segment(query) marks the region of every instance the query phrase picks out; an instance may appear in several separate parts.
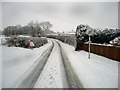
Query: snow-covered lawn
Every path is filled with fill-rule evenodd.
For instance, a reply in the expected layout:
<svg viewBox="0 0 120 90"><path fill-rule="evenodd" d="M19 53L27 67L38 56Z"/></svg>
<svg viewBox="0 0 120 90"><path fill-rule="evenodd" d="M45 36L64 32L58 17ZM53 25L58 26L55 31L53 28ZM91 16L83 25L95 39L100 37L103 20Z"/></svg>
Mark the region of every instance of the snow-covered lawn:
<svg viewBox="0 0 120 90"><path fill-rule="evenodd" d="M21 81L24 77L27 72L27 70L30 70L28 69L33 67L32 66L35 62L46 49L52 45L52 42L49 41L48 43L43 46L39 48L36 48L32 50L18 47L12 47L2 46L2 66L3 64L2 71L2 87L4 88L8 88L12 86L10 85L14 85L14 82L15 84L17 80L19 84L19 80Z"/></svg>
<svg viewBox="0 0 120 90"><path fill-rule="evenodd" d="M88 59L88 52L84 51L83 50L78 52L79 51L75 51L74 47L71 46L67 44L65 44L59 41L70 62L73 67L73 68L78 76L79 79L82 83L85 88L118 88L118 62L116 61L111 60L107 58L94 54L91 53L91 59Z"/></svg>

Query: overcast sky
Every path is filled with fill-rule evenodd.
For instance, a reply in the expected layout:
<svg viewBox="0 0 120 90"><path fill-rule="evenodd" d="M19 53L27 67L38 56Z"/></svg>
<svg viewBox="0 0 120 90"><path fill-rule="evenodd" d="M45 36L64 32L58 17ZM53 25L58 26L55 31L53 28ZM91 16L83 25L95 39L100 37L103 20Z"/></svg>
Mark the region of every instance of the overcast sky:
<svg viewBox="0 0 120 90"><path fill-rule="evenodd" d="M9 25L15 25L19 24L21 25L25 25L32 20L38 20L39 22L46 21L50 21L53 25L52 31L68 31L75 30L77 25L82 24L87 24L94 28L107 28L105 27L112 28L117 28L118 26L118 3L116 2L95 2L84 2L86 3L80 2L59 2L35 2L37 3L33 2L2 2L2 24L3 28Z"/></svg>

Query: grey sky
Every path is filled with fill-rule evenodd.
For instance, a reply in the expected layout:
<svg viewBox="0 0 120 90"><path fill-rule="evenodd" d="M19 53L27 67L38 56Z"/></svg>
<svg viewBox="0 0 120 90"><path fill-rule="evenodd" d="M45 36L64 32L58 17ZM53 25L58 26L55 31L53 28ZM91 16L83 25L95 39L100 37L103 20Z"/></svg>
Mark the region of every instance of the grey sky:
<svg viewBox="0 0 120 90"><path fill-rule="evenodd" d="M120 2L118 2L118 15L120 15ZM118 28L120 28L120 16L118 16Z"/></svg>
<svg viewBox="0 0 120 90"><path fill-rule="evenodd" d="M2 3L0 1L0 30L2 30Z"/></svg>
<svg viewBox="0 0 120 90"><path fill-rule="evenodd" d="M116 2L96 2L84 2L86 3L80 2L59 2L35 2L37 3L33 2L3 2L2 5L2 18L3 28L9 25L15 25L19 24L21 25L25 25L32 20L38 20L39 22L44 21L50 21L53 25L52 31L69 31L73 29L75 30L76 26L82 23L83 24L87 24L94 28L103 28L107 27L112 28L117 28L118 26L118 3Z"/></svg>

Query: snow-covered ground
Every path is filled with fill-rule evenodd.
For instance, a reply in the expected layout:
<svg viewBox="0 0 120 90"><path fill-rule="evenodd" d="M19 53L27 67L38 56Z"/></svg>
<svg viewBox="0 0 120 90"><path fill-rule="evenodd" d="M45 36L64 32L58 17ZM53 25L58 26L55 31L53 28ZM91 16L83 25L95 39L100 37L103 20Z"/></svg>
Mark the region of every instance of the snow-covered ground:
<svg viewBox="0 0 120 90"><path fill-rule="evenodd" d="M118 62L98 55L94 54L91 53L91 59L88 59L88 53L82 50L83 51L75 51L74 47L67 44L61 43L63 42L58 41L62 47L62 48L67 56L69 61L82 84L85 88L118 88ZM52 43L50 40L48 43L41 47L32 50L18 47L14 47L0 46L0 49L2 49L2 57L1 62L2 60L2 65L0 65L0 68L2 68L2 75L3 75L2 79L3 83L0 79L0 83L2 83L2 86L4 88L10 87L16 83L17 80L18 82L23 80L25 75L30 68L32 68L33 65L43 52L49 48L52 44ZM63 68L61 60L61 56L58 44L56 42L55 45L48 60L48 61L43 69L43 70L40 75L37 82L34 87L37 88L60 88L67 87L67 85L65 85L64 77ZM51 40L54 41L55 43L55 40Z"/></svg>
<svg viewBox="0 0 120 90"><path fill-rule="evenodd" d="M0 89L2 89L2 50L1 43L1 39L5 36L1 35L0 36Z"/></svg>
<svg viewBox="0 0 120 90"><path fill-rule="evenodd" d="M34 87L35 88L62 88L66 87L67 88L68 86L66 82L66 78L64 74L63 66L61 58L60 49L57 43L55 42L54 41L54 46L53 51L52 51L50 56L41 74L40 73L40 77L39 77L37 82Z"/></svg>
<svg viewBox="0 0 120 90"><path fill-rule="evenodd" d="M82 83L85 88L118 88L118 62L116 61L111 60L107 58L94 54L91 53L91 59L88 59L88 53L84 51L83 50L78 52L79 51L75 51L74 47L71 46L67 44L65 44L61 42L59 42L61 45L68 58L70 62L73 67L73 68L78 76L79 79Z"/></svg>
<svg viewBox="0 0 120 90"><path fill-rule="evenodd" d="M27 70L30 70L28 69L33 67L32 66L35 62L40 56L41 54L42 56L42 53L52 45L52 42L49 41L48 43L43 46L39 48L33 49L33 50L17 47L12 47L2 46L2 66L3 64L2 71L2 82L3 80L2 85L3 88L8 88L15 84L16 82L17 81L22 81L23 77L24 79L25 74L27 74Z"/></svg>
<svg viewBox="0 0 120 90"><path fill-rule="evenodd" d="M0 90L2 87L2 47L0 45Z"/></svg>

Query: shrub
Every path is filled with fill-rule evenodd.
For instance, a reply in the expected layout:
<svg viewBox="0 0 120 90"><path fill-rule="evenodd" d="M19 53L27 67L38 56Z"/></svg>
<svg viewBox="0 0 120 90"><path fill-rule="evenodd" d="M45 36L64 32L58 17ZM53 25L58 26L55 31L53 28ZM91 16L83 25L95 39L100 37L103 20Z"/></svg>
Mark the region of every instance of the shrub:
<svg viewBox="0 0 120 90"><path fill-rule="evenodd" d="M7 44L9 47L12 46L20 47L29 48L29 44L31 40L32 40L35 45L35 47L39 47L47 43L48 42L46 37L14 37L16 36L12 37L7 40Z"/></svg>

